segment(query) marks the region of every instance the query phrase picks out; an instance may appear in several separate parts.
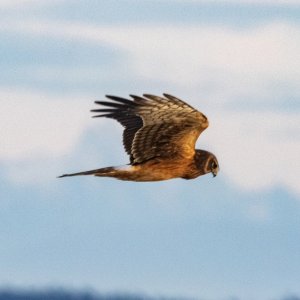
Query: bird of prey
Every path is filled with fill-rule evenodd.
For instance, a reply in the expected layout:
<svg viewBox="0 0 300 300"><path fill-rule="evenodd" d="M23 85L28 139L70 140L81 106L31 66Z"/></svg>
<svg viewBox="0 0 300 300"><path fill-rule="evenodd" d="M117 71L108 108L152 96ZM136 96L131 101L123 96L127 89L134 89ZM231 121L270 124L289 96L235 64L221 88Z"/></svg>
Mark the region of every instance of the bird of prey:
<svg viewBox="0 0 300 300"><path fill-rule="evenodd" d="M123 180L134 181L160 181L175 178L192 179L211 172L215 178L219 170L218 160L215 155L207 151L195 149L195 143L199 136L208 126L208 121L206 116L183 101L175 97L165 93L162 97L148 94L144 94L143 97L132 95L130 100L115 96L107 95L108 101L94 101L98 105L102 107L91 111L98 114L93 117L105 117L117 120L124 127L123 138L123 143L125 150L131 159L128 165L116 167L108 167L76 173L62 175L61 177L81 175L93 175L103 177L112 177Z"/></svg>

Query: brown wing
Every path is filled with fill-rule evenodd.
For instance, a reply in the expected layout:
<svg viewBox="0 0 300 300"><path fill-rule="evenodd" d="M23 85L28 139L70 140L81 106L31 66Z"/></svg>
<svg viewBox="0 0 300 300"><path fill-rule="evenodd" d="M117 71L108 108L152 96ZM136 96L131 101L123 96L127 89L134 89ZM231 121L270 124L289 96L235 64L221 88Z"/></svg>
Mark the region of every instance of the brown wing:
<svg viewBox="0 0 300 300"><path fill-rule="evenodd" d="M162 97L145 94L141 97L131 95L134 101L114 96L105 96L115 102L97 101L94 103L110 107L108 108L93 110L93 112L97 112L104 113L95 117L103 116L115 119L121 123L125 128L123 135L123 143L126 151L130 156L131 163L141 163L155 157L174 158L179 157L192 157L195 152L195 143L201 132L208 127L208 120L203 114L181 100L173 96L166 94Z"/></svg>

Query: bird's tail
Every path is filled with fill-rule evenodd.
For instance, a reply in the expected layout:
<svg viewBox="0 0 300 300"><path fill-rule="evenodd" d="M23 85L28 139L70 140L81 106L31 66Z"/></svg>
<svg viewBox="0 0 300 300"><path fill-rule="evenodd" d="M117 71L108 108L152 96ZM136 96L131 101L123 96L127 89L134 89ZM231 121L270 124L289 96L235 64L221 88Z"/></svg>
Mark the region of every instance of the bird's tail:
<svg viewBox="0 0 300 300"><path fill-rule="evenodd" d="M105 176L114 176L116 169L115 167L105 167L107 168L103 168L86 171L75 173L68 174L64 174L60 176L58 176L58 178L74 176L85 175Z"/></svg>

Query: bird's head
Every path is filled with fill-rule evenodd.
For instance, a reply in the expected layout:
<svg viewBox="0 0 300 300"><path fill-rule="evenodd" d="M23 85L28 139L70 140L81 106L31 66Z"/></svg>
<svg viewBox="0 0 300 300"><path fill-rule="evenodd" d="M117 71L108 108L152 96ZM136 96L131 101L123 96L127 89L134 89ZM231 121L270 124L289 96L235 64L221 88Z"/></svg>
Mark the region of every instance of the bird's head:
<svg viewBox="0 0 300 300"><path fill-rule="evenodd" d="M203 172L203 174L212 173L214 178L217 174L219 170L219 166L218 161L215 155L207 151L201 150L196 150L196 154L195 156L197 167L197 168Z"/></svg>
<svg viewBox="0 0 300 300"><path fill-rule="evenodd" d="M219 170L219 165L216 157L213 155L209 161L208 166L210 171L213 175L213 177L217 176L217 174Z"/></svg>

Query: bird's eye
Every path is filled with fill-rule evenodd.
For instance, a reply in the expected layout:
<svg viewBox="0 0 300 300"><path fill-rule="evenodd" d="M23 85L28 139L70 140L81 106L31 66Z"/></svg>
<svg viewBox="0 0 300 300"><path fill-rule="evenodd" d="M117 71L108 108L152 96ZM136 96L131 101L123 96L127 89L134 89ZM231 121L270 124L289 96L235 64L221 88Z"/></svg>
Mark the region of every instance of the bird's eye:
<svg viewBox="0 0 300 300"><path fill-rule="evenodd" d="M217 167L217 165L215 161L213 161L211 167L212 165L212 169L218 168Z"/></svg>

